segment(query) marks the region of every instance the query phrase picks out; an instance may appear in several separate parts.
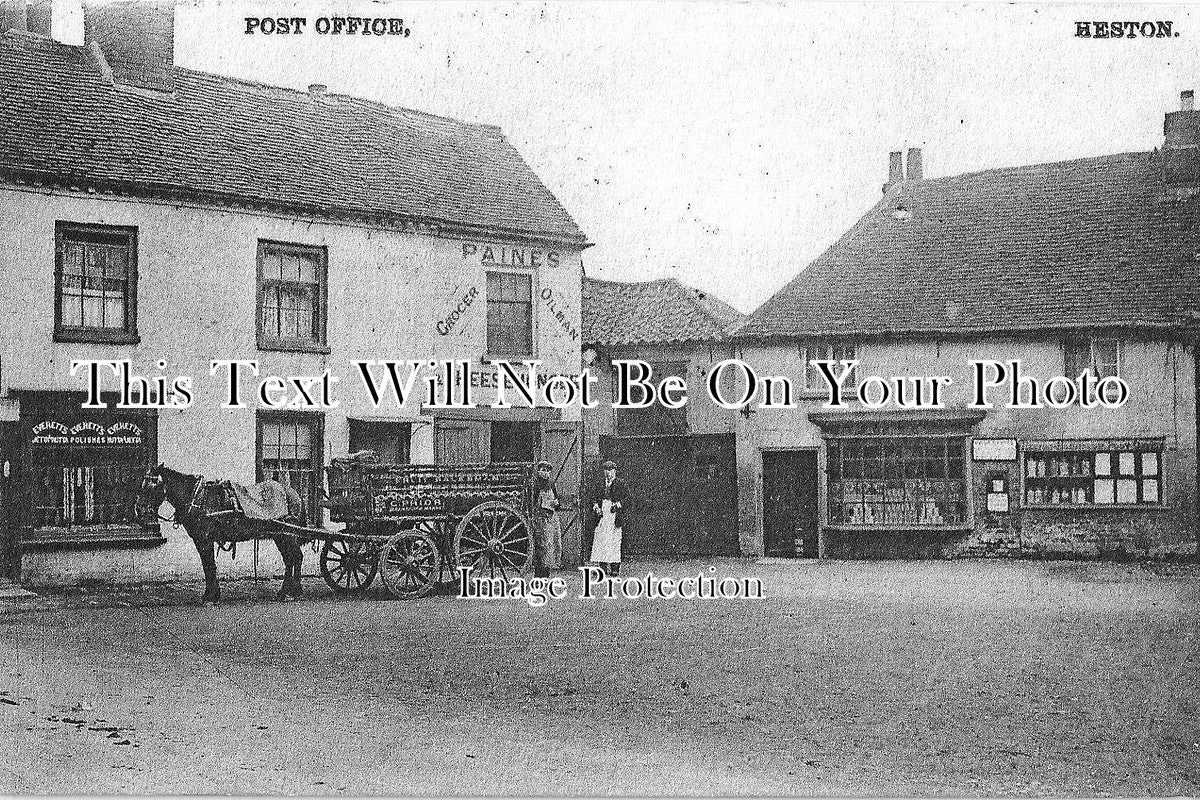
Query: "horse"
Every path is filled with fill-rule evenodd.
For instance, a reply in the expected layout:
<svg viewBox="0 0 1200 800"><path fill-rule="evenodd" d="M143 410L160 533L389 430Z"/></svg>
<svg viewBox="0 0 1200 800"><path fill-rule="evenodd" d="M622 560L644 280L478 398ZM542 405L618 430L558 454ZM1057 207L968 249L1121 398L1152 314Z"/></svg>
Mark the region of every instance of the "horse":
<svg viewBox="0 0 1200 800"><path fill-rule="evenodd" d="M205 481L202 476L182 473L160 465L147 469L135 502L135 513L142 522L148 524L168 520L158 516L158 509L165 500L175 509L171 521L185 529L197 549L204 573L206 588L200 602L207 605L217 603L220 598L214 546L218 544L235 543L264 538L273 539L281 554L285 567L283 584L276 596L282 601L302 597L301 574L303 555L301 538L269 520L249 519L233 507L219 482ZM303 508L300 498L294 489L285 486L289 508ZM296 522L301 526L307 525L307 519L302 515Z"/></svg>

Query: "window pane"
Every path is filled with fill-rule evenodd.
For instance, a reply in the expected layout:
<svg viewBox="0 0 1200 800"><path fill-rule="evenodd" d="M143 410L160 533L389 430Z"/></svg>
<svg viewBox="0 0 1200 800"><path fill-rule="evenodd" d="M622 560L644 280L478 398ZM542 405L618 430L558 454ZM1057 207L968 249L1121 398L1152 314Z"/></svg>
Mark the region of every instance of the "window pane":
<svg viewBox="0 0 1200 800"><path fill-rule="evenodd" d="M1130 479L1121 479L1117 481L1116 494L1117 503L1127 503L1131 504L1137 502L1137 481Z"/></svg>
<svg viewBox="0 0 1200 800"><path fill-rule="evenodd" d="M265 279L278 280L282 280L283 276L283 272L282 253L276 248L267 247L264 259L263 274Z"/></svg>
<svg viewBox="0 0 1200 800"><path fill-rule="evenodd" d="M1101 378L1118 375L1119 353L1119 340L1109 338L1107 339L1097 339L1093 341L1092 353L1097 376Z"/></svg>
<svg viewBox="0 0 1200 800"><path fill-rule="evenodd" d="M1145 476L1158 475L1158 454L1146 452L1141 454L1141 473Z"/></svg>
<svg viewBox="0 0 1200 800"><path fill-rule="evenodd" d="M297 280L308 283L316 283L317 279L317 260L315 255L306 254L299 257Z"/></svg>
<svg viewBox="0 0 1200 800"><path fill-rule="evenodd" d="M1131 452L1123 452L1119 454L1119 474L1124 475L1133 475L1135 471L1135 454Z"/></svg>
<svg viewBox="0 0 1200 800"><path fill-rule="evenodd" d="M1095 456L1095 475L1107 475L1111 474L1111 453L1097 453Z"/></svg>
<svg viewBox="0 0 1200 800"><path fill-rule="evenodd" d="M1094 502L1097 504L1112 504L1114 501L1114 481L1105 479L1107 480L1096 480L1094 483Z"/></svg>
<svg viewBox="0 0 1200 800"><path fill-rule="evenodd" d="M1142 496L1143 502L1151 503L1155 503L1159 502L1159 484L1157 479L1144 479L1142 482Z"/></svg>
<svg viewBox="0 0 1200 800"><path fill-rule="evenodd" d="M104 307L104 319L103 326L112 329L120 330L124 328L124 297L120 295L113 296L110 294L105 296Z"/></svg>
<svg viewBox="0 0 1200 800"><path fill-rule="evenodd" d="M1091 367L1091 351L1090 342L1085 339L1072 339L1064 343L1064 375L1072 379Z"/></svg>

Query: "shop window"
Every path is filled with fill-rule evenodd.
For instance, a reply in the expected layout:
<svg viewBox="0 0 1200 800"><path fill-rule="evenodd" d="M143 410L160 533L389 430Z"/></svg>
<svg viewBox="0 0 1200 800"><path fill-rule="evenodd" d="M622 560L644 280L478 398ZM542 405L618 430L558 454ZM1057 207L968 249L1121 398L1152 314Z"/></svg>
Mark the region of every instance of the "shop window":
<svg viewBox="0 0 1200 800"><path fill-rule="evenodd" d="M29 493L27 543L159 538L157 527L142 529L134 513L135 499L147 469L156 462L155 419L152 413L80 409L81 396L33 393L22 396L22 425L27 465L26 480Z"/></svg>
<svg viewBox="0 0 1200 800"><path fill-rule="evenodd" d="M376 422L359 420L349 420L349 453L356 453L370 450L380 463L407 464L410 458L411 423Z"/></svg>
<svg viewBox="0 0 1200 800"><path fill-rule="evenodd" d="M965 437L922 437L900 438L849 437L829 440L828 448L828 495L830 524L845 526L882 526L912 528L965 524L967 520L967 496L964 461Z"/></svg>
<svg viewBox="0 0 1200 800"><path fill-rule="evenodd" d="M532 318L532 277L526 274L498 272L487 272L487 355L505 357L533 355Z"/></svg>
<svg viewBox="0 0 1200 800"><path fill-rule="evenodd" d="M258 306L258 347L267 350L325 350L326 286L327 265L325 248L260 240L258 246L259 301Z"/></svg>
<svg viewBox="0 0 1200 800"><path fill-rule="evenodd" d="M813 343L799 345L804 366L804 390L811 392L828 392L828 384L818 367L812 364L812 360L830 360L834 362L834 374L840 374L842 367L840 362L857 359L855 344ZM852 370L845 383L845 387L857 387L857 368Z"/></svg>
<svg viewBox="0 0 1200 800"><path fill-rule="evenodd" d="M531 462L536 460L538 431L538 423L524 422L492 422L490 433L490 454L492 463L513 462Z"/></svg>
<svg viewBox="0 0 1200 800"><path fill-rule="evenodd" d="M257 471L259 480L275 480L296 490L302 498L307 519L311 522L319 522L319 493L323 448L323 431L322 418L317 414L287 413L259 413L258 420Z"/></svg>
<svg viewBox="0 0 1200 800"><path fill-rule="evenodd" d="M685 435L689 432L687 412L687 405L674 409L668 408L655 401L649 407L638 409L615 409L616 421L616 431L618 435L635 436ZM657 385L666 377L674 376L682 378L686 384L688 368L688 361L671 361L669 362L649 362L652 370L651 384ZM631 390L631 400L638 400L636 390ZM635 377L636 370L632 370L631 377ZM732 390L729 396L737 396ZM614 385L614 403L616 398ZM726 370L726 375L733 371Z"/></svg>
<svg viewBox="0 0 1200 800"><path fill-rule="evenodd" d="M136 311L137 265L136 228L77 224L60 222L56 224L55 297L55 341L137 343Z"/></svg>
<svg viewBox="0 0 1200 800"><path fill-rule="evenodd" d="M1155 446L1068 451L1031 450L1024 453L1025 487L1025 503L1032 506L1076 506L1099 507L1115 505L1161 505L1163 501L1161 448Z"/></svg>

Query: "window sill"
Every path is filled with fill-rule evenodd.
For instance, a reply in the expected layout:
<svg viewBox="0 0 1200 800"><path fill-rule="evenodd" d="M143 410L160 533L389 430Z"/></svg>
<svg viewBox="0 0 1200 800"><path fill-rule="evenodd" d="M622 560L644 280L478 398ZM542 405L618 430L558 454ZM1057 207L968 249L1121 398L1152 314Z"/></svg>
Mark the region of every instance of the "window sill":
<svg viewBox="0 0 1200 800"><path fill-rule="evenodd" d="M86 527L70 528L48 527L29 529L24 530L21 537L21 547L26 550L37 549L93 548L108 547L151 547L163 544L166 540L157 527L150 529L137 526L112 526L108 527Z"/></svg>
<svg viewBox="0 0 1200 800"><path fill-rule="evenodd" d="M257 349L261 351L292 352L309 353L327 355L332 352L330 346L308 342L296 342L269 340L258 340Z"/></svg>
<svg viewBox="0 0 1200 800"><path fill-rule="evenodd" d="M114 331L87 329L61 329L54 332L53 341L61 343L119 344L132 345L140 344L140 338L137 333L131 333L123 331Z"/></svg>

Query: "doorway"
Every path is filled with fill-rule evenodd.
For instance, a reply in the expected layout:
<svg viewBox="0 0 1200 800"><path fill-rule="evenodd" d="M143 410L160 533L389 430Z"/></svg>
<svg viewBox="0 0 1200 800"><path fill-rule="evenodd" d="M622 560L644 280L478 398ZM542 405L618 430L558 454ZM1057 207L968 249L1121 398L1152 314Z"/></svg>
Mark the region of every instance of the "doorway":
<svg viewBox="0 0 1200 800"><path fill-rule="evenodd" d="M816 449L763 452L764 534L764 551L766 556L812 558L818 557L818 486Z"/></svg>

